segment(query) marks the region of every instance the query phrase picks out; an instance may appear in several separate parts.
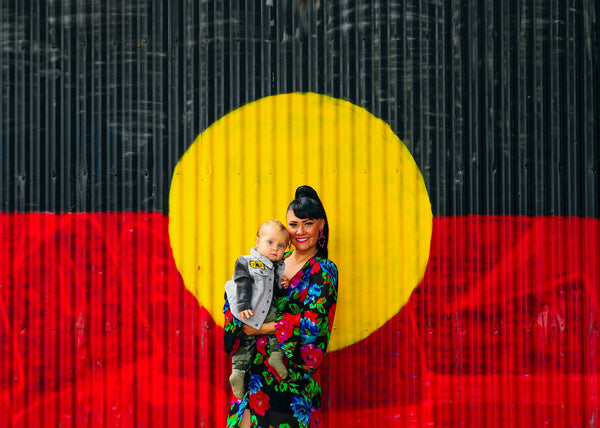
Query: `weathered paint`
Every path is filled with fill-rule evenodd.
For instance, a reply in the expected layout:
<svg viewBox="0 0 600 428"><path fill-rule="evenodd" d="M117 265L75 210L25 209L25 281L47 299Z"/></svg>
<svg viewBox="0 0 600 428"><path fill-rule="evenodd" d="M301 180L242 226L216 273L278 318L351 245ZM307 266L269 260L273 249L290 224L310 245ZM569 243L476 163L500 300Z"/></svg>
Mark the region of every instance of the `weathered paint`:
<svg viewBox="0 0 600 428"><path fill-rule="evenodd" d="M168 197L176 164L201 133L233 110L270 95L307 91L345 100L383 120L407 147L424 179L433 212L430 260L422 281L400 311L356 343L328 354L319 375L324 389L324 405L318 416L323 426L422 426L426 425L505 426L597 426L599 417L599 332L600 104L599 6L592 0L313 1L115 0L53 0L0 2L0 426L223 426L230 396L226 381L229 362L222 351L222 328L186 287L173 260L168 225ZM340 271L341 293L354 287ZM381 186L370 189L382 200Z"/></svg>
<svg viewBox="0 0 600 428"><path fill-rule="evenodd" d="M380 1L154 0L37 0L32 2L0 0L0 154L0 208L4 211L113 211L122 209L167 212L170 177L179 158L201 132L228 112L265 96L294 92L313 92L347 100L381 118L407 146L424 175L435 215L496 214L527 215L574 215L600 218L599 177L600 58L599 45L600 8L594 0L461 0L443 1L399 0Z"/></svg>
<svg viewBox="0 0 600 428"><path fill-rule="evenodd" d="M374 423L389 426L465 425L470 426L593 426L599 415L600 383L599 337L600 227L599 220L565 217L466 216L434 218L430 261L423 281L402 310L364 340L339 351L329 352L319 374L324 390L324 404L319 416L325 426L363 426ZM0 423L11 426L223 426L231 395L227 382L229 363L223 351L223 330L185 287L170 252L167 217L159 213L0 214L0 307L0 407ZM341 280L342 290L351 286Z"/></svg>

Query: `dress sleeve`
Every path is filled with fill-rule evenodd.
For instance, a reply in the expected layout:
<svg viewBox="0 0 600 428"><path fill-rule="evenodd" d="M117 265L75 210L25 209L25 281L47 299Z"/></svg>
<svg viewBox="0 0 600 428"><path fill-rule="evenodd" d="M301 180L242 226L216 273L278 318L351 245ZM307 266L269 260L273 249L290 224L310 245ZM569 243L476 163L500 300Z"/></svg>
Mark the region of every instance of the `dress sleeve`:
<svg viewBox="0 0 600 428"><path fill-rule="evenodd" d="M281 318L276 324L276 335L282 349L288 358L288 365L291 377L297 380L311 376L314 371L321 363L328 345L337 299L337 269L334 263L325 259L317 260L307 268L308 273L303 275L301 280L290 293Z"/></svg>

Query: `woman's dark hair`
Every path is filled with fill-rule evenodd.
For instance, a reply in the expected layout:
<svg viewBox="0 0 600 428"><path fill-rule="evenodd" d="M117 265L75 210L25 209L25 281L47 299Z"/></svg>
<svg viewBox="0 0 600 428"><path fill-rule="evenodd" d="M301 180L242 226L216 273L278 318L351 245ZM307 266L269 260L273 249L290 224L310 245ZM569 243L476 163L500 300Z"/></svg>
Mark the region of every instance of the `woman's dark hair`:
<svg viewBox="0 0 600 428"><path fill-rule="evenodd" d="M328 254L329 226L325 210L317 193L311 186L304 185L297 188L295 194L295 198L289 205L287 211L292 210L295 216L301 219L322 219L326 222L323 228L323 238L319 238L317 242L317 255L324 258L328 258Z"/></svg>

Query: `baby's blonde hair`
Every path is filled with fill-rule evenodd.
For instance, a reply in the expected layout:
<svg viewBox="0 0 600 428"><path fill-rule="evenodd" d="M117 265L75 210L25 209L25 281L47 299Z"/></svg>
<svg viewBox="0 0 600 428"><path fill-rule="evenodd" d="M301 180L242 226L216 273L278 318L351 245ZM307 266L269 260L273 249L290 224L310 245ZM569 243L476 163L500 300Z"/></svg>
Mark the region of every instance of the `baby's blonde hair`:
<svg viewBox="0 0 600 428"><path fill-rule="evenodd" d="M265 228L270 226L275 228L282 232L286 232L285 233L289 242L289 233L287 229L283 223L276 219L272 220L270 220L266 221L260 225L257 232L256 237L259 238L263 232Z"/></svg>

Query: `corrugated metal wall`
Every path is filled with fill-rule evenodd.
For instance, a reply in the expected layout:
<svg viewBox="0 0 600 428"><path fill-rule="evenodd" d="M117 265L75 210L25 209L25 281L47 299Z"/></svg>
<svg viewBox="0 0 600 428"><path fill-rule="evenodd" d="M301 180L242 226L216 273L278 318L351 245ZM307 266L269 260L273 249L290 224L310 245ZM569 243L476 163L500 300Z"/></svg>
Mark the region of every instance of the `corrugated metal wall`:
<svg viewBox="0 0 600 428"><path fill-rule="evenodd" d="M229 364L222 350L222 322L175 267L168 227L172 212L203 216L207 204L168 206L175 165L200 134L232 111L268 96L296 92L320 94L351 103L385 122L408 149L424 179L433 215L427 270L405 306L346 348L329 352L321 374L325 401L318 418L322 426L408 425L525 426L594 426L599 417L599 351L600 207L600 6L593 0L481 1L205 1L0 0L0 426L224 426L230 397L226 379ZM340 142L336 154L318 164L322 170L349 155L356 166L367 157L369 186L339 178L334 187L309 162L271 187L278 195L268 197L269 215L283 217L297 180L313 178L332 218L333 257L340 267L340 293L357 297L378 282L379 313L388 303L385 285L394 297L408 286L384 281L399 266L377 259L380 236L408 241L396 224L398 201L385 192L391 185L373 178L395 152L378 152L366 138L364 146ZM266 215L245 198L240 216L225 211L227 252L216 268L228 280L236 249L250 246L258 220ZM292 123L321 133L325 141L362 121L362 113L331 125L319 114L292 103L264 112L274 127ZM276 139L265 143L266 149L286 159L280 166L294 166L295 151ZM257 146L224 137L214 143L221 155ZM338 331L361 330L361 322L344 320ZM362 276L361 264L376 266L372 282ZM247 163L261 163L259 155L243 153ZM237 183L226 194L248 194ZM351 309L341 299L338 320ZM222 206L209 208L217 218ZM402 244L385 252L394 256Z"/></svg>
<svg viewBox="0 0 600 428"><path fill-rule="evenodd" d="M543 215L562 214L598 217L598 145L598 11L594 1L303 2L299 1L140 1L41 1L2 2L2 208L9 211L87 211L117 209L166 211L170 175L178 158L202 130L231 110L269 94L310 91L347 99L386 121L411 150L425 177L436 215L477 213Z"/></svg>

